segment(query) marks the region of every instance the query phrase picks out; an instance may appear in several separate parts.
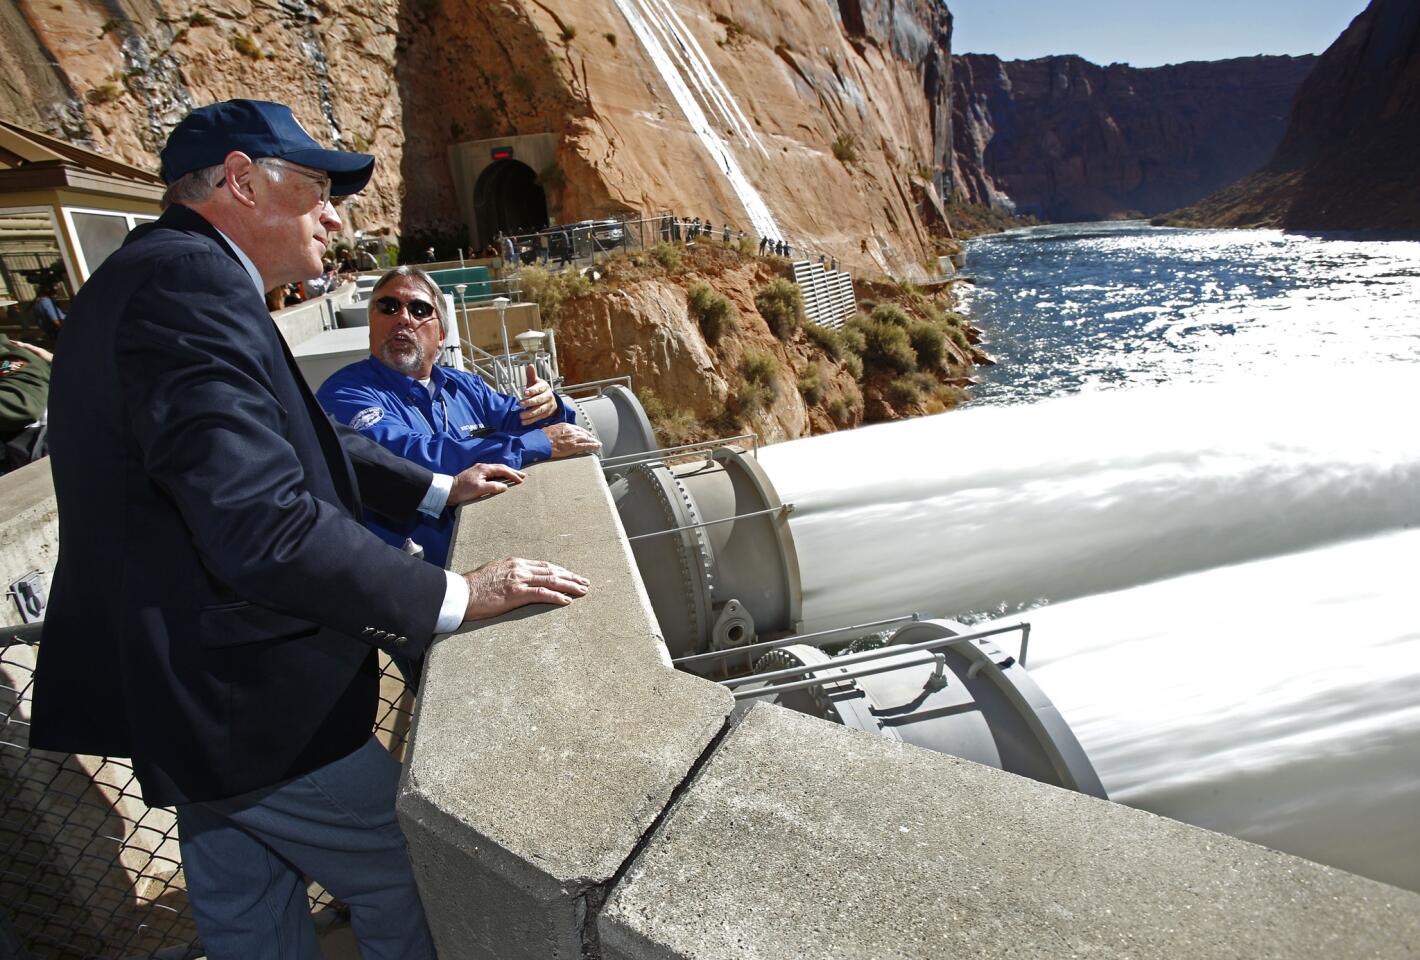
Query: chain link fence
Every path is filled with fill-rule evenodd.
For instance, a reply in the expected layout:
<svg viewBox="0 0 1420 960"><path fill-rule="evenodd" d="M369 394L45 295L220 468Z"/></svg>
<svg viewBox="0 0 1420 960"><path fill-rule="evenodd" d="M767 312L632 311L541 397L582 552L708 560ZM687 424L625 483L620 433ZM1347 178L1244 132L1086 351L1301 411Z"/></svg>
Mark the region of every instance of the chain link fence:
<svg viewBox="0 0 1420 960"><path fill-rule="evenodd" d="M176 960L203 956L186 897L174 811L145 805L130 763L122 759L59 754L29 748L29 722L32 683L37 647L7 634L0 635L0 955L27 958L142 958ZM381 655L381 687L377 737L402 760L413 710L413 696L396 668ZM324 921L343 915L344 907L313 883L309 890L313 912Z"/></svg>

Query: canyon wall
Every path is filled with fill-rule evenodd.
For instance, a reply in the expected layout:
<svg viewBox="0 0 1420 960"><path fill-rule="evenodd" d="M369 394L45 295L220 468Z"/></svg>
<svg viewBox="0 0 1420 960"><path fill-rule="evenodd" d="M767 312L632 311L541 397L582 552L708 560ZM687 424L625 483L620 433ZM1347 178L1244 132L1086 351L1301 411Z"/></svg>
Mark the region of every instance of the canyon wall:
<svg viewBox="0 0 1420 960"><path fill-rule="evenodd" d="M402 233L408 243L436 243L443 251L467 240L446 155L453 142L551 132L558 142L555 164L536 172L554 218L562 222L624 212L672 209L755 233L776 230L804 251L823 252L862 269L916 272L933 251L932 235L945 229L939 197L950 158L950 14L937 0L811 0L789 5L722 0L268 0L16 0L1 11L6 74L0 81L0 110L11 119L153 170L167 132L191 106L241 95L286 101L318 140L379 156L374 183L341 211L354 228Z"/></svg>
<svg viewBox="0 0 1420 960"><path fill-rule="evenodd" d="M955 146L953 176L964 199L1057 221L1093 220L1166 211L1190 203L1248 173L1266 161L1280 139L1293 96L1317 57L1256 57L1145 68L1117 64L1101 67L1073 55L1005 62L993 55L954 56L952 102Z"/></svg>
<svg viewBox="0 0 1420 960"><path fill-rule="evenodd" d="M1420 169L1415 159L1420 150L1420 5L1411 0L1374 0L1326 51L1298 92L1281 142L1264 168L1190 208L1169 215L1169 222L1215 225L1284 227L1294 229L1420 228Z"/></svg>

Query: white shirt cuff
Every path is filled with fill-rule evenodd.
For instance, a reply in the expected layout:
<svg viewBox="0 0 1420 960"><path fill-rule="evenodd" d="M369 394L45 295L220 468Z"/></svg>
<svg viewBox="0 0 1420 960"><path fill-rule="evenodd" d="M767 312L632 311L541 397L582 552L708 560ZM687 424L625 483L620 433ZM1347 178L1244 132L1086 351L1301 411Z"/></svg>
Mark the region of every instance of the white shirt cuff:
<svg viewBox="0 0 1420 960"><path fill-rule="evenodd" d="M463 576L446 570L446 592L435 628L435 634L445 634L456 630L463 622L469 599L469 588Z"/></svg>
<svg viewBox="0 0 1420 960"><path fill-rule="evenodd" d="M447 504L454 478L450 475L435 473L429 489L418 507L418 511L433 517L439 517Z"/></svg>

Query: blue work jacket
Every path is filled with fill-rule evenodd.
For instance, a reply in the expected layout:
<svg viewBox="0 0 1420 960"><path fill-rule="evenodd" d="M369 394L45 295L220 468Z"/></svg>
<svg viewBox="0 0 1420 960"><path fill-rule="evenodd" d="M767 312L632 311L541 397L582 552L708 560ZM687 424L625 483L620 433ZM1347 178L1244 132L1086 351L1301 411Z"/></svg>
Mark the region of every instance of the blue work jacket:
<svg viewBox="0 0 1420 960"><path fill-rule="evenodd" d="M559 409L546 418L526 427L520 423L521 400L495 392L477 375L436 365L431 374L432 394L421 382L392 369L372 356L338 370L318 389L317 400L337 421L358 430L393 453L440 473L456 474L476 463L500 463L517 469L550 458L552 445L540 427L562 422L575 423L576 411L565 398L559 398ZM383 517L365 516L365 525L391 545L402 546L409 537L425 549L425 559L442 566L447 560L453 526L453 509L446 509L438 519L423 514L397 525Z"/></svg>

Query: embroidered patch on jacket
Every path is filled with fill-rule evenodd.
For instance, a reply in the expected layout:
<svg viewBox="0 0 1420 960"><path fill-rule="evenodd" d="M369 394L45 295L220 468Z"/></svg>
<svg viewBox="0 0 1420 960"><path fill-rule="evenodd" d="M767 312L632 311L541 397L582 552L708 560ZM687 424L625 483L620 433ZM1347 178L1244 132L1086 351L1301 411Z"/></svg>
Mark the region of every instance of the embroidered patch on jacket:
<svg viewBox="0 0 1420 960"><path fill-rule="evenodd" d="M360 411L349 422L350 427L357 430L363 430L376 424L383 418L384 412L382 408L373 405Z"/></svg>

